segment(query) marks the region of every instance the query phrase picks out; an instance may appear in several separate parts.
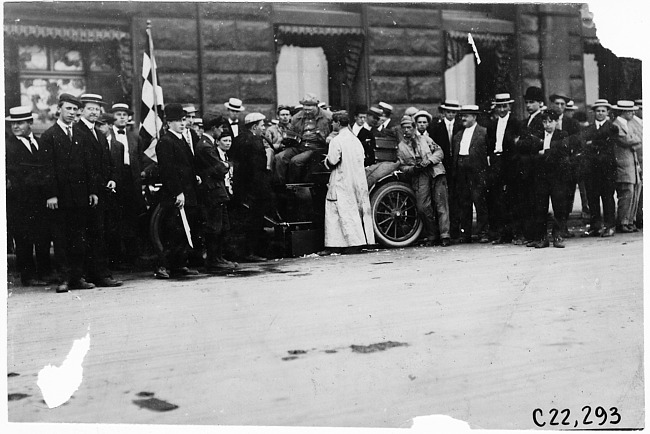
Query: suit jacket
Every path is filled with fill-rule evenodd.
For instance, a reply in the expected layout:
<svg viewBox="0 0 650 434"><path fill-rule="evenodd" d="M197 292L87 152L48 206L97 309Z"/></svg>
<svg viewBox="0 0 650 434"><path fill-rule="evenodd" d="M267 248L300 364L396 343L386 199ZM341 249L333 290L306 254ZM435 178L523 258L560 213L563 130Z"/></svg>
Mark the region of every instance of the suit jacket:
<svg viewBox="0 0 650 434"><path fill-rule="evenodd" d="M142 184L141 175L143 164L142 160L144 151L139 135L132 131L125 131L127 139L131 174L134 181L135 187L139 190ZM115 167L115 181L119 185L121 181L121 174L124 168L124 145L116 139L113 128L109 129L109 135L108 139L111 157Z"/></svg>
<svg viewBox="0 0 650 434"><path fill-rule="evenodd" d="M195 152L195 163L198 175L202 178L202 182L198 189L201 201L206 204L221 203L229 200L229 195L226 187L224 178L230 168L230 163L222 160L216 145L212 143L211 139L204 135L198 143Z"/></svg>
<svg viewBox="0 0 650 434"><path fill-rule="evenodd" d="M617 167L617 171L616 182L629 183L637 183L640 178L640 164L636 153L635 148L642 144L642 140L643 134L642 125L636 121L629 121L625 123L622 118L618 117L613 122L618 128L619 135L616 143L615 152Z"/></svg>
<svg viewBox="0 0 650 434"><path fill-rule="evenodd" d="M538 113L533 119L530 123L530 125L528 124L530 116L526 119L522 121L521 130L522 134L530 134L538 137L541 135L543 138L544 130L543 123L541 119L541 113Z"/></svg>
<svg viewBox="0 0 650 434"><path fill-rule="evenodd" d="M488 168L487 153L487 129L477 124L471 139L469 149L469 164L479 175L485 177ZM455 134L452 140L452 151L453 159L452 166L455 172L458 165L458 158L460 149L460 145L464 130L464 129Z"/></svg>
<svg viewBox="0 0 650 434"><path fill-rule="evenodd" d="M562 130L567 132L568 135L571 136L579 133L581 129L578 121L572 118L566 116L566 113L562 118Z"/></svg>
<svg viewBox="0 0 650 434"><path fill-rule="evenodd" d="M362 127L356 136L362 144L364 151L364 166L369 166L375 163L375 150L376 142L374 136L371 131L364 127Z"/></svg>
<svg viewBox="0 0 650 434"><path fill-rule="evenodd" d="M46 171L46 194L47 198L57 197L59 209L88 208L89 195L97 193L97 181L92 161L91 150L80 142L79 137L74 134L74 128L72 142L57 123L43 133L40 140L42 146L44 162Z"/></svg>
<svg viewBox="0 0 650 434"><path fill-rule="evenodd" d="M589 173L607 175L608 178L615 178L616 174L616 159L615 150L619 132L618 127L609 120L606 120L601 127L597 130L595 123L588 126L584 129L582 133L584 144L583 153L584 155L583 164L584 162L583 173Z"/></svg>
<svg viewBox="0 0 650 434"><path fill-rule="evenodd" d="M185 198L185 206L196 206L198 202L196 188L197 183L194 156L186 143L183 139L179 139L173 132L167 131L160 139L156 146L156 151L160 176L162 183L161 192L162 202L167 205L173 205L178 195L183 192Z"/></svg>
<svg viewBox="0 0 650 434"><path fill-rule="evenodd" d="M106 184L111 180L116 181L115 170L115 166L111 157L106 137L99 130L95 129L96 137L81 119L73 125L73 136L76 136L81 144L89 149L91 158L91 167L94 172L98 195L100 199L100 205L104 206L105 199L109 196L109 192L106 188Z"/></svg>
<svg viewBox="0 0 650 434"><path fill-rule="evenodd" d="M244 129L235 140L233 147L239 150L233 157L235 160L233 185L234 195L237 200L243 203L249 203L254 202L259 205L266 206L264 202L269 200L271 195L270 182L270 178L266 168L266 155L264 143L261 137L254 135L250 130Z"/></svg>
<svg viewBox="0 0 650 434"><path fill-rule="evenodd" d="M537 154L536 161L536 170L539 176L548 176L566 179L570 174L570 156L569 137L567 131L555 129L551 139L550 148L545 151L542 155ZM542 136L542 149L543 145L544 136Z"/></svg>
<svg viewBox="0 0 650 434"><path fill-rule="evenodd" d="M452 144L449 138L445 122L442 118L431 124L428 130L430 136L436 144L437 144L442 148L444 155L443 164L449 173L452 169ZM462 125L459 119L455 119L452 128L452 141L454 135L463 129Z"/></svg>
<svg viewBox="0 0 650 434"><path fill-rule="evenodd" d="M521 135L520 129L521 125L520 121L511 113L506 124L505 132L502 143L502 153L500 157L495 154L497 138L497 134L498 118L491 121L487 128L488 149L487 149L490 165L490 172L494 178L494 181L503 182L508 182L512 180L515 175L514 160L515 162L515 138Z"/></svg>
<svg viewBox="0 0 650 434"><path fill-rule="evenodd" d="M16 207L20 208L25 207L41 207L45 209L47 197L46 196L46 172L42 146L39 143L38 139L34 138L38 145L38 151L33 154L27 148L22 141L10 132L6 137L6 168L7 190L7 209Z"/></svg>

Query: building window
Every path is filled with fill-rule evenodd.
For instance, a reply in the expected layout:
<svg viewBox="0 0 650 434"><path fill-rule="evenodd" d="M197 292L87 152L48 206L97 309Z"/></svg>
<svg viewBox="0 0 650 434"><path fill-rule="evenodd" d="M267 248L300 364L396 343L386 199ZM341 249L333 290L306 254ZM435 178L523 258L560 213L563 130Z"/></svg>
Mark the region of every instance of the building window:
<svg viewBox="0 0 650 434"><path fill-rule="evenodd" d="M41 133L56 121L58 97L63 93L69 93L77 97L87 91L102 94L110 102L105 96L115 94L113 89L117 70L114 51L100 43L48 42L40 42L18 45L19 84L21 105L31 106L35 116L33 128L37 133ZM88 89L89 83L93 83L93 89Z"/></svg>

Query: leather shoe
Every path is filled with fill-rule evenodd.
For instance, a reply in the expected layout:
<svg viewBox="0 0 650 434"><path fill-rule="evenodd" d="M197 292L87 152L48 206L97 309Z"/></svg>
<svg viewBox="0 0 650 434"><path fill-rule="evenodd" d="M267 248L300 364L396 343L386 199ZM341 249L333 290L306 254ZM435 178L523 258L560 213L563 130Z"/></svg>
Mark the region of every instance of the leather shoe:
<svg viewBox="0 0 650 434"><path fill-rule="evenodd" d="M583 238L592 237L596 237L601 235L601 231L600 231L596 229L591 229L581 234L582 239Z"/></svg>
<svg viewBox="0 0 650 434"><path fill-rule="evenodd" d="M224 257L217 259L217 262L218 266L222 266L228 268L236 268L240 265L238 263L231 261L225 259Z"/></svg>
<svg viewBox="0 0 650 434"><path fill-rule="evenodd" d="M264 262L268 259L254 254L249 254L251 255L248 255L243 259L247 262Z"/></svg>
<svg viewBox="0 0 650 434"><path fill-rule="evenodd" d="M441 241L441 246L443 247L447 247L451 245L451 242L449 238L443 238Z"/></svg>
<svg viewBox="0 0 650 434"><path fill-rule="evenodd" d="M169 273L168 272L165 267L158 267L154 273L154 277L158 279L169 279L170 277Z"/></svg>
<svg viewBox="0 0 650 434"><path fill-rule="evenodd" d="M545 248L549 247L550 244L548 239L546 238L534 243L534 247L537 248Z"/></svg>
<svg viewBox="0 0 650 434"><path fill-rule="evenodd" d="M78 281L69 283L69 289L71 289L82 290L95 288L95 285L86 281L82 278L81 277Z"/></svg>
<svg viewBox="0 0 650 434"><path fill-rule="evenodd" d="M94 281L95 285L98 287L117 287L121 286L124 282L111 278L113 277L105 277Z"/></svg>
<svg viewBox="0 0 650 434"><path fill-rule="evenodd" d="M68 282L64 282L59 285L58 285L56 289L56 293L65 293L69 292L69 287L67 283Z"/></svg>
<svg viewBox="0 0 650 434"><path fill-rule="evenodd" d="M630 231L633 232L638 232L638 231L637 227L633 224L629 224L628 226L627 224L628 229L632 230Z"/></svg>
<svg viewBox="0 0 650 434"><path fill-rule="evenodd" d="M174 275L190 276L194 275L198 275L201 274L197 271L199 270L190 269L187 267L183 267L176 269L172 270L171 274Z"/></svg>
<svg viewBox="0 0 650 434"><path fill-rule="evenodd" d="M613 228L605 228L600 235L602 237L610 237L614 236L615 232L615 229Z"/></svg>
<svg viewBox="0 0 650 434"><path fill-rule="evenodd" d="M630 228L630 225L622 225L620 229L620 232L623 233L631 233L635 232Z"/></svg>
<svg viewBox="0 0 650 434"><path fill-rule="evenodd" d="M44 281L39 279L32 278L22 281L21 280L22 285L27 287L30 286L47 286L47 282Z"/></svg>
<svg viewBox="0 0 650 434"><path fill-rule="evenodd" d="M556 248L564 248L565 246L561 237L555 237L553 240L553 246Z"/></svg>

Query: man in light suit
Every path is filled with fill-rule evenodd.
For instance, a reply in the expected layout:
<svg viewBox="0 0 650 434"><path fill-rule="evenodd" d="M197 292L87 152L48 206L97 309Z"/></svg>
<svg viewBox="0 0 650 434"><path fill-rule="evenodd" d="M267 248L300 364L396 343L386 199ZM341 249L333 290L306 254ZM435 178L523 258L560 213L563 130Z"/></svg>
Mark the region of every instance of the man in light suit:
<svg viewBox="0 0 650 434"><path fill-rule="evenodd" d="M30 107L15 107L10 109L10 116L5 119L9 125L10 132L6 140L6 163L7 225L11 232L15 241L17 266L23 286L38 286L45 285L46 276L51 273L49 228L46 204L45 168L42 149L32 131L33 117ZM36 254L36 263L34 263L33 250Z"/></svg>
<svg viewBox="0 0 650 434"><path fill-rule="evenodd" d="M46 175L46 192L48 212L53 223L54 252L61 276L62 282L56 289L56 293L64 293L71 289L90 289L96 286L86 281L83 277L83 265L86 248L86 225L87 215L92 207L96 207L98 202L96 177L93 170L90 149L82 145L72 127L82 103L74 96L65 93L59 96L58 106L60 115L57 123L44 132L41 138Z"/></svg>
<svg viewBox="0 0 650 434"><path fill-rule="evenodd" d="M127 129L128 118L134 114L126 103L115 103L107 113L114 118L109 128L108 139L112 160L115 166L116 188L115 200L116 204L116 213L114 217L107 221L107 244L109 257L113 267L120 268L120 262L123 257L126 266L133 266L139 254L141 241L139 239L138 220L140 215L145 212L145 206L142 194L142 160L143 151L139 135Z"/></svg>
<svg viewBox="0 0 650 434"><path fill-rule="evenodd" d="M460 113L464 129L456 134L452 140L453 170L457 195L459 200L461 232L460 243L471 243L473 213L472 206L476 207L477 215L477 228L480 244L489 242L488 233L487 180L488 161L487 156L487 129L477 124L477 118L480 113L478 106L474 105L466 105L461 107Z"/></svg>
<svg viewBox="0 0 650 434"><path fill-rule="evenodd" d="M617 164L616 189L618 198L617 230L623 233L638 232L634 222L640 196L641 186L641 167L637 153L641 150L643 135L643 129L642 124L634 119L634 112L638 107L631 101L621 100L612 108L618 111L618 116L613 123L619 128L619 134L615 152Z"/></svg>

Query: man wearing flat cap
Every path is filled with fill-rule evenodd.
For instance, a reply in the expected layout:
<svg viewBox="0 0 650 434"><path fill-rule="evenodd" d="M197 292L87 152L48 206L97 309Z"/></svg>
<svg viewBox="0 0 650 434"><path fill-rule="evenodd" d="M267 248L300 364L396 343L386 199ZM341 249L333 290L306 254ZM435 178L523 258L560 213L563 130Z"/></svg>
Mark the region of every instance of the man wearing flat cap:
<svg viewBox="0 0 650 434"><path fill-rule="evenodd" d="M400 170L410 177L412 187L415 193L417 209L424 224L425 237L427 245L436 245L441 243L443 247L450 246L450 227L448 207L448 191L444 165L442 163L444 155L442 149L428 136L418 135L411 116L406 115L400 120L403 138L398 145L398 158ZM421 112L417 118L423 117Z"/></svg>
<svg viewBox="0 0 650 434"><path fill-rule="evenodd" d="M9 125L10 132L6 139L6 163L7 223L8 233L14 236L16 251L16 261L21 281L24 286L38 286L47 284L46 280L52 272L50 260L50 230L46 205L47 198L46 189L46 174L42 148L32 131L33 117L29 106L11 108L6 121ZM37 255L34 263L33 251Z"/></svg>
<svg viewBox="0 0 650 434"><path fill-rule="evenodd" d="M86 230L87 216L91 208L98 205L98 189L91 151L88 147L84 145L72 127L82 103L74 96L65 93L60 95L58 104L59 116L57 122L43 133L41 139L46 169L47 208L53 223L54 252L62 280L56 291L60 293L68 292L68 289L87 289L94 288L94 284L85 281L83 277L83 268L86 249Z"/></svg>
<svg viewBox="0 0 650 434"><path fill-rule="evenodd" d="M463 105L460 111L462 122L464 129L455 135L452 142L453 168L455 183L459 204L461 232L459 241L463 243L470 243L472 239L472 225L473 215L472 206L476 208L479 242L484 243L489 242L488 233L489 224L487 202L487 172L488 168L487 153L487 129L477 124L477 118L480 113L479 107L475 105Z"/></svg>
<svg viewBox="0 0 650 434"><path fill-rule="evenodd" d="M291 120L292 129L300 138L299 146L288 148L276 155L275 160L276 179L280 184L289 183L304 182L312 167L320 162L327 149L326 139L330 132L330 122L323 112L318 106L319 100L314 94L307 94L300 104L304 107Z"/></svg>
<svg viewBox="0 0 650 434"><path fill-rule="evenodd" d="M162 229L166 235L163 241L163 251L154 275L158 279L168 279L173 276L186 276L199 274L198 272L187 267L188 256L191 247L188 237L193 240L195 233L198 229L198 212L197 187L201 180L196 171L193 152L183 136L186 125L186 113L178 102L165 105L164 114L168 129L156 146L156 152L158 159L158 164L162 186L160 190L161 204L163 216ZM190 235L185 230L182 211L184 211L190 230Z"/></svg>
<svg viewBox="0 0 650 434"><path fill-rule="evenodd" d="M495 94L495 106L494 111L497 117L489 123L487 130L489 168L488 173L488 210L490 229L496 235L495 244L511 242L513 237L512 218L511 212L513 203L511 192L512 180L514 176L513 169L515 146L515 138L520 136L520 122L511 112L511 104L515 102L508 93Z"/></svg>
<svg viewBox="0 0 650 434"><path fill-rule="evenodd" d="M105 235L105 226L107 219L107 212L116 192L116 180L115 166L112 160L107 139L96 127L95 123L101 115L102 107L105 104L101 95L88 93L81 95L80 100L82 104L80 120L73 127L73 132L83 146L90 150L91 159L97 185L98 203L89 210L87 225L86 278L97 286L108 287L120 286L122 282L114 280L108 267L108 259Z"/></svg>
<svg viewBox="0 0 650 434"><path fill-rule="evenodd" d="M142 160L143 150L139 135L127 128L129 117L133 115L133 112L126 103L115 103L106 113L114 119L109 128L108 142L112 159L115 166L117 215L107 221L107 244L111 266L120 268L120 263L123 259L127 266L133 266L139 253L142 240L138 240L138 216L144 212L145 206L142 195Z"/></svg>
<svg viewBox="0 0 650 434"><path fill-rule="evenodd" d="M243 127L233 146L237 148L237 152L232 156L235 160L234 177L234 199L241 206L240 210L243 218L243 229L245 237L245 245L244 260L248 262L259 262L266 261L264 254L265 247L263 243L264 216L272 206L271 173L267 168L266 152L263 137L266 128L264 122L266 118L262 113L253 112L246 115Z"/></svg>

